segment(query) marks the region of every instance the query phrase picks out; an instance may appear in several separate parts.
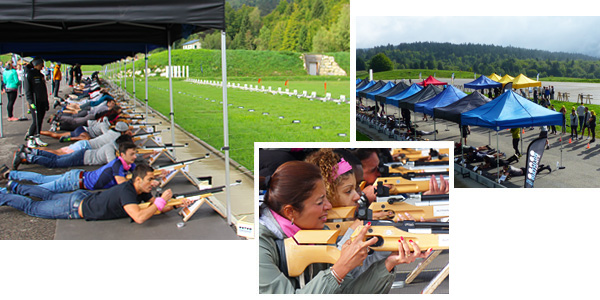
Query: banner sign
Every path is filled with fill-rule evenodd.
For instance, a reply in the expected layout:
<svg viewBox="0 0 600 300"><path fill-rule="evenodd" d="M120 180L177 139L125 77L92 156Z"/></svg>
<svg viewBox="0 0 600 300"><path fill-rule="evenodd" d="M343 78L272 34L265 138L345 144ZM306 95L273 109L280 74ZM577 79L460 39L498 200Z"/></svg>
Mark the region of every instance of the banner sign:
<svg viewBox="0 0 600 300"><path fill-rule="evenodd" d="M529 146L528 145L526 164L526 170L524 188L533 188L535 179L537 175L538 168L545 148L546 142L546 138L545 137L541 138L538 138L531 142Z"/></svg>

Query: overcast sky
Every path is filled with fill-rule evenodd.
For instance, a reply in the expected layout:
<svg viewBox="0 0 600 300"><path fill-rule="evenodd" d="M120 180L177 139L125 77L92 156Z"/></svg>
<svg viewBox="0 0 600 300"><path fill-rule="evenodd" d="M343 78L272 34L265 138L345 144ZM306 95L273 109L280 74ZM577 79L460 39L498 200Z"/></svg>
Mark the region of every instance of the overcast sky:
<svg viewBox="0 0 600 300"><path fill-rule="evenodd" d="M356 48L369 48L381 45L407 43L419 41L425 41L459 43L477 43L519 47L533 49L579 53L600 57L600 34L596 33L600 30L600 17L473 17L469 16L459 17L422 17L400 16L391 17L381 16L356 16Z"/></svg>

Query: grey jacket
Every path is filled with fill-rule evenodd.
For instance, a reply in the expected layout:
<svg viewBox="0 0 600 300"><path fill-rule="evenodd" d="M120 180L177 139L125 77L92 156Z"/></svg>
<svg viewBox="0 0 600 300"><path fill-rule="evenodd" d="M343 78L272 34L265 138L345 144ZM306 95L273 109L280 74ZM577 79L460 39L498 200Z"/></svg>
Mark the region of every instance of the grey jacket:
<svg viewBox="0 0 600 300"><path fill-rule="evenodd" d="M357 294L376 293L388 293L395 277L394 272L388 272L385 266L385 260L381 260L374 263L366 270L355 277L351 273L346 276L343 282L340 286L329 270L330 264L311 264L307 270L311 269L312 276L303 273L304 278L308 276L306 285L301 288L297 278L287 277L279 268L280 259L275 240L285 238L283 232L268 210L261 210L259 230L259 293L282 293L291 294L295 293L316 294L351 293Z"/></svg>

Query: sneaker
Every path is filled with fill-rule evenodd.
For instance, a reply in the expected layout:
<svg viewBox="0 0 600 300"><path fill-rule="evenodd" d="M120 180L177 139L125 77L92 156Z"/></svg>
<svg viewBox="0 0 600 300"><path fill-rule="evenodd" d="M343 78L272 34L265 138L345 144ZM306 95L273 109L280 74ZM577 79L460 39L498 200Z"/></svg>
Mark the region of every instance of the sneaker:
<svg viewBox="0 0 600 300"><path fill-rule="evenodd" d="M32 153L31 149L27 147L23 144L22 143L19 147L19 152L22 152L26 154L32 154Z"/></svg>
<svg viewBox="0 0 600 300"><path fill-rule="evenodd" d="M26 160L25 153L19 151L15 151L14 153L13 160L13 170L17 170L20 164L24 162Z"/></svg>
<svg viewBox="0 0 600 300"><path fill-rule="evenodd" d="M71 137L69 136L61 136L59 140L59 142L63 143L64 142L69 142L71 141Z"/></svg>
<svg viewBox="0 0 600 300"><path fill-rule="evenodd" d="M36 145L40 147L47 147L48 145L48 144L42 141L39 137L35 137L34 140Z"/></svg>
<svg viewBox="0 0 600 300"><path fill-rule="evenodd" d="M6 192L9 193L14 193L13 191L16 186L17 186L17 182L10 180L9 180L6 187Z"/></svg>
<svg viewBox="0 0 600 300"><path fill-rule="evenodd" d="M57 126L56 122L53 122L49 130L49 131L54 132L56 132L57 128Z"/></svg>
<svg viewBox="0 0 600 300"><path fill-rule="evenodd" d="M33 138L34 137L29 137L27 138L26 147L29 148L33 148L38 147L38 146Z"/></svg>
<svg viewBox="0 0 600 300"><path fill-rule="evenodd" d="M18 121L19 119L15 117L10 117L9 116L8 121L12 121L10 122L14 121Z"/></svg>

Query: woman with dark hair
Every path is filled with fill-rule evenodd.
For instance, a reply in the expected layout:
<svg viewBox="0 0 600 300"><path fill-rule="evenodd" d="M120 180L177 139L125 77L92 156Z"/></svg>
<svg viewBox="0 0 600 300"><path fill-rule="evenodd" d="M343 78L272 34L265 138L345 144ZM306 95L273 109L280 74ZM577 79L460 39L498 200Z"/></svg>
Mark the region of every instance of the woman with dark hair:
<svg viewBox="0 0 600 300"><path fill-rule="evenodd" d="M278 241L293 236L300 230L323 229L327 218L327 213L331 206L326 196L326 191L320 169L315 165L300 161L290 161L280 166L272 176L266 178L264 184L267 190L260 212L259 241L259 287L261 293L385 293L389 291L395 276L394 267L401 263L410 263L418 257L424 257L432 252L421 253L417 244L412 244L415 251L411 252L407 241L399 241L399 253L388 258L374 263L369 269L355 277L350 274L352 270L361 265L367 257L368 247L374 244L378 239L363 241L371 224L367 224L353 241L347 241L341 248L339 259L333 265L323 264L312 264L307 268L312 271L297 277L291 277L280 268L282 258L278 249Z"/></svg>

